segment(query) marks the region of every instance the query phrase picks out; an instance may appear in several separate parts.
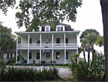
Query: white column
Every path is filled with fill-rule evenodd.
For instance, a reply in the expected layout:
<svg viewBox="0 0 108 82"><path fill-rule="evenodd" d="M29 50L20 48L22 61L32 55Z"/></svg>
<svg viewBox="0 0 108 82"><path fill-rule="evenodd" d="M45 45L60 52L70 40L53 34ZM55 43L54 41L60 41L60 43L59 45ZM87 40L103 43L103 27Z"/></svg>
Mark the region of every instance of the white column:
<svg viewBox="0 0 108 82"><path fill-rule="evenodd" d="M40 65L41 63L41 48L40 50Z"/></svg>
<svg viewBox="0 0 108 82"><path fill-rule="evenodd" d="M18 45L18 36L16 34L16 63L17 65L17 61L18 51L17 49Z"/></svg>
<svg viewBox="0 0 108 82"><path fill-rule="evenodd" d="M52 65L54 61L54 50L52 48Z"/></svg>
<svg viewBox="0 0 108 82"><path fill-rule="evenodd" d="M64 32L64 47L66 47L66 34Z"/></svg>
<svg viewBox="0 0 108 82"><path fill-rule="evenodd" d="M17 63L17 62L18 50L16 48L16 65Z"/></svg>
<svg viewBox="0 0 108 82"><path fill-rule="evenodd" d="M52 32L52 49L54 45L54 34Z"/></svg>
<svg viewBox="0 0 108 82"><path fill-rule="evenodd" d="M66 34L64 32L64 64L66 64Z"/></svg>
<svg viewBox="0 0 108 82"><path fill-rule="evenodd" d="M77 55L78 53L78 47L77 49Z"/></svg>
<svg viewBox="0 0 108 82"><path fill-rule="evenodd" d="M66 64L66 49L64 49L64 64Z"/></svg>
<svg viewBox="0 0 108 82"><path fill-rule="evenodd" d="M29 44L30 38L30 34L28 34L28 50L27 55L28 53L27 58L27 64L29 64Z"/></svg>
<svg viewBox="0 0 108 82"><path fill-rule="evenodd" d="M54 57L54 52L53 48L54 44L54 34L52 32L52 63L53 65Z"/></svg>
<svg viewBox="0 0 108 82"><path fill-rule="evenodd" d="M76 35L76 42L77 46L76 44L77 48L77 55L78 53L78 41L77 32Z"/></svg>
<svg viewBox="0 0 108 82"><path fill-rule="evenodd" d="M41 41L42 37L40 33L40 47L41 49L41 45L42 39Z"/></svg>
<svg viewBox="0 0 108 82"><path fill-rule="evenodd" d="M41 46L42 40L42 35L40 33L40 65L41 63L41 48L42 44Z"/></svg>

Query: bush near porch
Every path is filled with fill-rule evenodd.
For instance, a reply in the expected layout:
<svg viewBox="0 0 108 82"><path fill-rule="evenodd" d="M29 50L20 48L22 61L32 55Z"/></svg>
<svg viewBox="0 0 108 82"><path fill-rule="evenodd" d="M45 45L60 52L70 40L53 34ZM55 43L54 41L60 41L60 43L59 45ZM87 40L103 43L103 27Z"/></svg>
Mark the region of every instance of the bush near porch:
<svg viewBox="0 0 108 82"><path fill-rule="evenodd" d="M104 76L105 78L105 69L104 65L105 67L105 62L104 55L100 53L96 53L92 55L94 55L94 56L93 60L89 63L84 59L80 59L78 56L78 54L74 54L72 57L72 64L70 65L69 66L72 72L73 78L75 80L87 82L90 81L96 82L94 81L100 82L104 82L105 80Z"/></svg>
<svg viewBox="0 0 108 82"><path fill-rule="evenodd" d="M41 71L42 70L38 71L35 69L36 70L32 69L27 69L23 68L25 69L13 68L9 68L6 70L2 70L0 74L1 80L2 81L38 81L51 80L55 80L60 79L59 74L58 76L58 72L55 68L49 69L44 69Z"/></svg>

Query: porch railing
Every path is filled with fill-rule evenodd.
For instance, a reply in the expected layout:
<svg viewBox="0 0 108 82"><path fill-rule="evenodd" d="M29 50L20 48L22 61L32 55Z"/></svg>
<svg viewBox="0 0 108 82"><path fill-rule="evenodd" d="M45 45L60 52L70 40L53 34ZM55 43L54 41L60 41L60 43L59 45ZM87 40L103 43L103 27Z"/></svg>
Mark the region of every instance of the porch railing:
<svg viewBox="0 0 108 82"><path fill-rule="evenodd" d="M31 43L31 45L30 43L28 47L28 44L17 44L17 48L29 48L27 47L32 48L64 48L65 47L67 48L70 47L68 48L77 47L77 43L52 43L54 44L50 43L41 43L41 47L39 43L38 44L36 43Z"/></svg>

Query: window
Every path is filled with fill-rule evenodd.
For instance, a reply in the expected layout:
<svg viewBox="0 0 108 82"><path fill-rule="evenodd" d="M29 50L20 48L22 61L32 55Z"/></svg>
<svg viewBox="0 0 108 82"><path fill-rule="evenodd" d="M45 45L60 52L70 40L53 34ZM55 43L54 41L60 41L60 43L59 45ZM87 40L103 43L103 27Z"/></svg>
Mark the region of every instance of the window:
<svg viewBox="0 0 108 82"><path fill-rule="evenodd" d="M40 53L38 51L37 54L36 59L40 59Z"/></svg>
<svg viewBox="0 0 108 82"><path fill-rule="evenodd" d="M56 38L56 43L60 43L60 38Z"/></svg>
<svg viewBox="0 0 108 82"><path fill-rule="evenodd" d="M28 43L32 43L32 39L30 37L30 42Z"/></svg>
<svg viewBox="0 0 108 82"><path fill-rule="evenodd" d="M40 39L37 39L37 45L39 46L40 43Z"/></svg>
<svg viewBox="0 0 108 82"><path fill-rule="evenodd" d="M65 26L61 25L57 25L59 26L56 26L56 31L65 31Z"/></svg>
<svg viewBox="0 0 108 82"><path fill-rule="evenodd" d="M46 52L46 58L50 58L50 52Z"/></svg>
<svg viewBox="0 0 108 82"><path fill-rule="evenodd" d="M9 53L7 53L7 59L9 59Z"/></svg>
<svg viewBox="0 0 108 82"><path fill-rule="evenodd" d="M66 52L66 59L68 59L68 52Z"/></svg>
<svg viewBox="0 0 108 82"><path fill-rule="evenodd" d="M12 59L13 54L11 52L10 57Z"/></svg>
<svg viewBox="0 0 108 82"><path fill-rule="evenodd" d="M42 31L42 27L40 26L38 26L38 31Z"/></svg>
<svg viewBox="0 0 108 82"><path fill-rule="evenodd" d="M56 52L56 59L60 59L60 52Z"/></svg>
<svg viewBox="0 0 108 82"><path fill-rule="evenodd" d="M68 38L66 38L66 43L68 43Z"/></svg>
<svg viewBox="0 0 108 82"><path fill-rule="evenodd" d="M42 27L42 31L44 31L44 27Z"/></svg>
<svg viewBox="0 0 108 82"><path fill-rule="evenodd" d="M32 53L30 51L29 55L29 59L32 59Z"/></svg>
<svg viewBox="0 0 108 82"><path fill-rule="evenodd" d="M50 31L50 26L48 25L45 26L45 31L48 31L46 32Z"/></svg>

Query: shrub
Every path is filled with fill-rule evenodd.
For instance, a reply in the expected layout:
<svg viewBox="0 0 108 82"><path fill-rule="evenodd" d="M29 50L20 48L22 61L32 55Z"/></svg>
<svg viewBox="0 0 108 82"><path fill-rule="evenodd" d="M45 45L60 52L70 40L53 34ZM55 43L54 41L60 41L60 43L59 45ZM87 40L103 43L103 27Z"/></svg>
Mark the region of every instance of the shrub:
<svg viewBox="0 0 108 82"><path fill-rule="evenodd" d="M48 71L48 69L44 69L41 71L42 70L37 71L36 69L32 70L34 69L25 69L11 68L6 69L8 70L3 70L1 74L0 72L1 80L2 81L38 81L51 80L55 80L59 79L58 72L55 68L51 68L53 69L50 68Z"/></svg>
<svg viewBox="0 0 108 82"><path fill-rule="evenodd" d="M104 70L105 72L104 65L104 56L102 54L96 53L94 54L94 58L90 63L90 65L86 60L82 59L79 59L78 61L78 58L76 63L76 58L72 58L72 64L68 66L72 69L71 70L73 75L73 78L78 80L81 81L103 81L104 79L104 73L105 75ZM75 57L77 56L72 56Z"/></svg>
<svg viewBox="0 0 108 82"><path fill-rule="evenodd" d="M8 60L7 64L10 65L16 64L15 63L15 58L11 58L13 59Z"/></svg>
<svg viewBox="0 0 108 82"><path fill-rule="evenodd" d="M4 69L6 66L6 62L1 59L0 60L0 70Z"/></svg>

